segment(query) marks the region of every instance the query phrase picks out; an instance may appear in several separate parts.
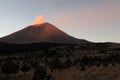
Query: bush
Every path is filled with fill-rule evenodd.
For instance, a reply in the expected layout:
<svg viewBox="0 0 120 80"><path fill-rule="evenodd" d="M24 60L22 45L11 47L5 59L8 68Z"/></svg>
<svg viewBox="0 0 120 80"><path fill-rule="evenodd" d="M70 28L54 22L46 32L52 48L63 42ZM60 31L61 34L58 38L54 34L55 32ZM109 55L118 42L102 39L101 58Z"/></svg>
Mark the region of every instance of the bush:
<svg viewBox="0 0 120 80"><path fill-rule="evenodd" d="M3 64L1 67L2 74L3 73L4 73L9 76L9 75L17 73L19 69L19 65L11 61L8 61L4 63Z"/></svg>
<svg viewBox="0 0 120 80"><path fill-rule="evenodd" d="M31 67L29 64L26 63L22 65L21 70L22 72L23 70L24 74L29 71L30 71Z"/></svg>

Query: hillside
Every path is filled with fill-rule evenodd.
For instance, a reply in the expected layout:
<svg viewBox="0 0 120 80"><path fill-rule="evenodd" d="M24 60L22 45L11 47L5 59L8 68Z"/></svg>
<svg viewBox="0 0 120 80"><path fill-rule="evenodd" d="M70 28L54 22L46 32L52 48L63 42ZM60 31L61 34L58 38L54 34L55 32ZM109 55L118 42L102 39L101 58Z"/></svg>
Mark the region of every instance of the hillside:
<svg viewBox="0 0 120 80"><path fill-rule="evenodd" d="M78 44L87 43L89 42L83 39L78 39L71 36L62 31L55 26L51 24L46 22L46 23L34 25L31 25L25 28L14 33L4 37L0 38L0 42L12 43L19 44L32 43L47 42L63 43L69 43L71 44L76 43Z"/></svg>

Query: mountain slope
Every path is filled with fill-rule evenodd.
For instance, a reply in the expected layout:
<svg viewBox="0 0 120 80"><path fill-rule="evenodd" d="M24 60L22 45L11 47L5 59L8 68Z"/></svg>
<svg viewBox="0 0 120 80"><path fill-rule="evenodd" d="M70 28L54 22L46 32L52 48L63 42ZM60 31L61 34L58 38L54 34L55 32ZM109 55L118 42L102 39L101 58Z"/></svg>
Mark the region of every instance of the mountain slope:
<svg viewBox="0 0 120 80"><path fill-rule="evenodd" d="M77 39L73 37L72 37L60 30L56 27L53 25L49 23L42 23L44 24L37 25L33 25L29 26L26 28L16 32L7 36L0 38L0 42L15 43L19 44L24 43L30 43L45 42L50 42L65 43L84 43L88 42L88 41L81 39Z"/></svg>

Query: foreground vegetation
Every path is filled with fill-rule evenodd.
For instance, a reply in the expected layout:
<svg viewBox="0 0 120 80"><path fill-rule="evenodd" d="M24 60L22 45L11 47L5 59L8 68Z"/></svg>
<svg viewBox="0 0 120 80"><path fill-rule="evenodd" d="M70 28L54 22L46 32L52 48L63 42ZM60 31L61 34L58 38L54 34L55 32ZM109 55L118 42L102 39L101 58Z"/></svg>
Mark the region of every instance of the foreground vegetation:
<svg viewBox="0 0 120 80"><path fill-rule="evenodd" d="M23 76L25 78L23 79L34 80L60 80L55 78L56 77L55 72L57 75L58 71L62 71L65 72L65 70L71 71L74 69L83 73L94 66L95 66L98 68L102 67L105 68L109 67L110 64L113 67L120 65L120 46L119 44L107 43L93 43L91 44L86 44L76 45L78 44L71 45L65 44L67 45L51 44L43 44L41 45L35 44L31 46L30 45L26 47L26 45L19 47L15 45L11 47L10 47L11 45L4 46L4 48L0 49L0 76L1 80L9 80L14 78L15 77ZM78 75L77 73L74 75ZM90 74L89 72L88 76ZM20 44L19 46L21 46Z"/></svg>

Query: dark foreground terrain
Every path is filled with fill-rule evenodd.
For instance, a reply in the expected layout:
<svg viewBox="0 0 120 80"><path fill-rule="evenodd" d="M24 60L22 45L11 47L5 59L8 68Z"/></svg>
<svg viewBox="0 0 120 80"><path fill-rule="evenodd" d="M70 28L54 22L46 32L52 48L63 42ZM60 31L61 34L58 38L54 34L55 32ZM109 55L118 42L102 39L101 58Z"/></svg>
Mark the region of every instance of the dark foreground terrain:
<svg viewBox="0 0 120 80"><path fill-rule="evenodd" d="M24 44L14 44L0 43L0 80L120 80L120 44L114 43L96 43L76 44L72 44L52 43L44 43Z"/></svg>

